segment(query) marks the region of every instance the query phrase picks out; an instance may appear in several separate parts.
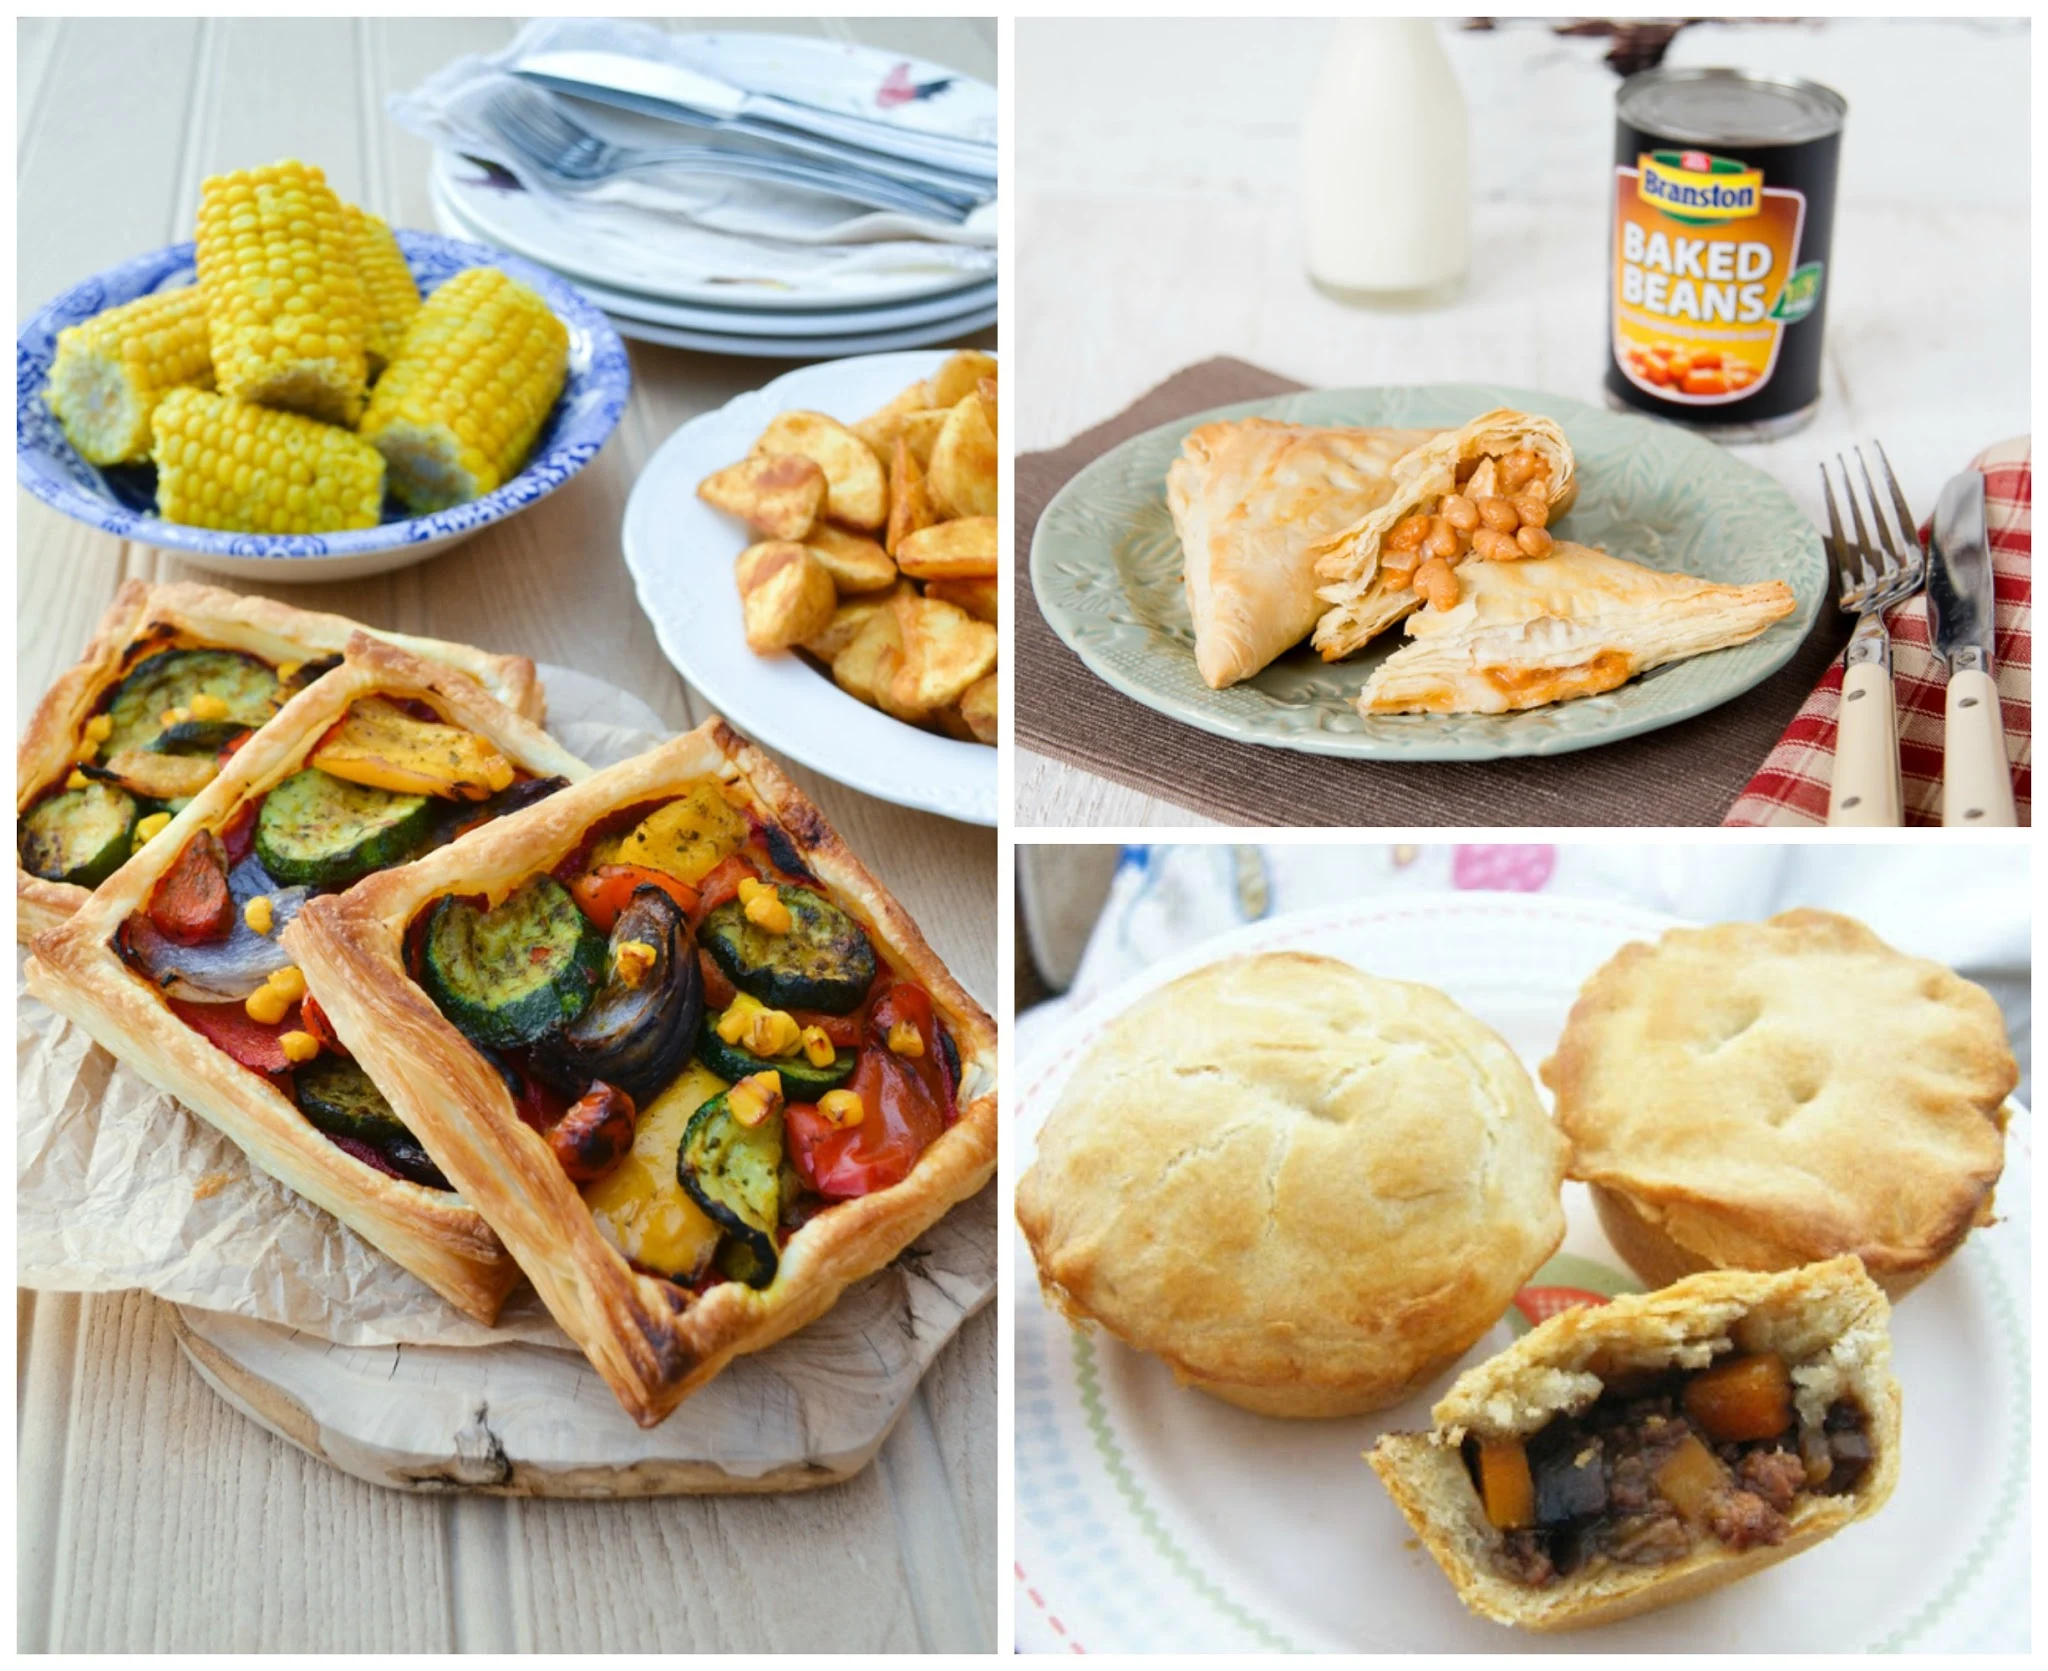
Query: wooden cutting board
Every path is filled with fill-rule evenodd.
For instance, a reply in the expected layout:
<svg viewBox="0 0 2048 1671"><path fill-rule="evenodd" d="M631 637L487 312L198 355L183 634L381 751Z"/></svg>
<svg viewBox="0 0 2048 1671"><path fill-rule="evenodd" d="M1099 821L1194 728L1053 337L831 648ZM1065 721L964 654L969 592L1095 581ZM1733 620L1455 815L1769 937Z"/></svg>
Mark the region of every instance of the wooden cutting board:
<svg viewBox="0 0 2048 1671"><path fill-rule="evenodd" d="M765 1352L738 1359L654 1430L639 1429L579 1353L522 1343L476 1349L340 1346L283 1327L185 1307L167 1307L178 1342L203 1379L233 1407L284 1440L370 1483L410 1491L602 1498L797 1490L832 1484L859 1472L877 1453L929 1365L964 1320L992 1298L996 1282L995 1188L991 1185L928 1231L888 1267L853 1286L826 1316Z"/></svg>

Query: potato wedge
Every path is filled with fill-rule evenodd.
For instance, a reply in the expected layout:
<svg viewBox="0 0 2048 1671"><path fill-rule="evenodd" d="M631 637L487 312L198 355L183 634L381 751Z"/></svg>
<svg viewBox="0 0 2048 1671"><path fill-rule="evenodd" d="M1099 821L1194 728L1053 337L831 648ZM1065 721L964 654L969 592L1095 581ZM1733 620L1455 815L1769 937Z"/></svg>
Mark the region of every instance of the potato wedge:
<svg viewBox="0 0 2048 1671"><path fill-rule="evenodd" d="M928 468L928 486L937 505L955 517L992 517L996 514L997 482L996 439L985 417L979 396L971 393L951 408L934 444Z"/></svg>
<svg viewBox="0 0 2048 1671"><path fill-rule="evenodd" d="M697 495L715 508L738 517L769 539L797 540L806 533L821 513L827 499L828 483L825 472L814 460L793 456L755 455L707 476L698 486Z"/></svg>
<svg viewBox="0 0 2048 1671"><path fill-rule="evenodd" d="M978 514L937 523L909 535L897 546L897 563L903 573L919 580L970 579L994 578L997 570L997 529L994 517Z"/></svg>
<svg viewBox="0 0 2048 1671"><path fill-rule="evenodd" d="M883 692L889 688L901 665L904 649L895 599L888 606L874 611L831 663L834 680L847 692L871 706L883 707Z"/></svg>
<svg viewBox="0 0 2048 1671"><path fill-rule="evenodd" d="M924 586L925 596L952 604L978 619L994 625L999 624L999 582L995 577L965 579L933 579Z"/></svg>
<svg viewBox="0 0 2048 1671"><path fill-rule="evenodd" d="M828 482L824 514L844 525L863 530L881 529L887 516L887 482L878 456L858 434L827 415L808 411L789 411L778 415L756 441L752 450L755 455L799 455L810 459L822 469Z"/></svg>
<svg viewBox="0 0 2048 1671"><path fill-rule="evenodd" d="M861 422L899 418L910 412L929 408L939 404L930 396L930 386L928 380L919 380L907 386L888 402Z"/></svg>
<svg viewBox="0 0 2048 1671"><path fill-rule="evenodd" d="M922 467L928 470L936 444L949 414L949 409L934 408L916 411L905 415L898 425L897 432L909 445L912 455Z"/></svg>
<svg viewBox="0 0 2048 1671"><path fill-rule="evenodd" d="M830 574L804 544L786 541L767 541L749 547L735 560L735 574L741 592L745 637L750 648L759 653L788 649L822 632L829 625L838 600Z"/></svg>
<svg viewBox="0 0 2048 1671"><path fill-rule="evenodd" d="M999 682L997 676L992 672L968 687L960 699L957 707L977 741L993 746L997 743L999 732Z"/></svg>
<svg viewBox="0 0 2048 1671"><path fill-rule="evenodd" d="M994 670L997 654L997 635L992 627L941 601L920 597L895 600L891 607L896 618L901 647L900 660L886 686L881 689L881 707L900 718L919 721L958 699L973 683Z"/></svg>
<svg viewBox="0 0 2048 1671"><path fill-rule="evenodd" d="M907 440L899 434L893 444L890 480L890 515L884 538L885 547L891 558L907 536L938 521L938 514L926 489L924 473L911 452Z"/></svg>
<svg viewBox="0 0 2048 1671"><path fill-rule="evenodd" d="M998 386L995 378L985 378L980 381L976 391L983 408L984 416L992 435L999 435L998 420Z"/></svg>
<svg viewBox="0 0 2048 1671"><path fill-rule="evenodd" d="M953 354L927 381L929 397L923 404L930 407L950 408L976 391L980 381L997 377L997 362L993 356L978 351L962 350Z"/></svg>
<svg viewBox="0 0 2048 1671"><path fill-rule="evenodd" d="M842 529L829 522L819 522L802 541L827 570L841 595L871 593L888 589L897 579L897 568L881 543L867 536Z"/></svg>
<svg viewBox="0 0 2048 1671"><path fill-rule="evenodd" d="M893 591L866 595L838 603L826 628L803 642L802 648L832 667L870 619L879 611L888 608L896 596L914 595L915 588L907 581L899 581Z"/></svg>

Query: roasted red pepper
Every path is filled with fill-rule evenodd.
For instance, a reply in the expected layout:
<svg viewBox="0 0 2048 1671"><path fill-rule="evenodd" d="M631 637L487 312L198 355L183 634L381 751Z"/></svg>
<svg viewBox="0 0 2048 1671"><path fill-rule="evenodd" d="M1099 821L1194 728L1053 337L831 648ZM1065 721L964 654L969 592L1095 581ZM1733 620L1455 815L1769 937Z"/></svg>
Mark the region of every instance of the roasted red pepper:
<svg viewBox="0 0 2048 1671"><path fill-rule="evenodd" d="M300 1012L304 1029L318 1041L322 1049L352 1060L352 1055L335 1034L331 1022L314 997L309 994L301 1000Z"/></svg>
<svg viewBox="0 0 2048 1671"><path fill-rule="evenodd" d="M649 867L621 864L601 866L570 881L567 887L580 910L600 930L608 934L636 888L651 884L669 895L688 917L697 911L699 903L698 891L676 878Z"/></svg>
<svg viewBox="0 0 2048 1671"><path fill-rule="evenodd" d="M251 1071L267 1076L286 1072L291 1066L280 1041L286 1032L307 1030L301 1018L301 1006L295 1006L275 1025L252 1020L241 1002L204 1003L172 998L167 1001L173 1012L210 1042Z"/></svg>
<svg viewBox="0 0 2048 1671"><path fill-rule="evenodd" d="M951 1100L950 1079L940 1054L937 1025L929 995L914 985L897 981L873 1003L854 1072L846 1088L860 1096L863 1117L857 1126L835 1127L814 1104L790 1104L784 1112L792 1162L805 1187L828 1200L854 1199L902 1182L926 1148L946 1129ZM905 1020L917 1027L925 1048L920 1056L897 1055L886 1043L890 1027Z"/></svg>
<svg viewBox="0 0 2048 1671"><path fill-rule="evenodd" d="M219 835L230 868L240 864L252 852L256 821L260 811L261 797L244 802L231 819L221 828ZM239 744L239 740L222 753L224 759Z"/></svg>
<svg viewBox="0 0 2048 1671"><path fill-rule="evenodd" d="M236 911L227 880L228 861L222 840L210 831L202 831L192 837L153 888L147 913L154 927L167 938L183 945L199 945L224 939L232 932Z"/></svg>
<svg viewBox="0 0 2048 1671"><path fill-rule="evenodd" d="M734 855L722 860L696 884L700 904L692 919L695 927L703 917L738 895L741 882L749 879L760 880L760 867L741 856Z"/></svg>

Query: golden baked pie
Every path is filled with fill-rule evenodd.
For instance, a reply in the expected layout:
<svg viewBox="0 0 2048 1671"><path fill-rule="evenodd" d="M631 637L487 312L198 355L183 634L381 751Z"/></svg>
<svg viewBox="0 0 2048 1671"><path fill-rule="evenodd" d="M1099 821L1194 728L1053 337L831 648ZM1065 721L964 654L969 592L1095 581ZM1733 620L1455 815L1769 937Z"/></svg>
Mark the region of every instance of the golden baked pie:
<svg viewBox="0 0 2048 1671"><path fill-rule="evenodd" d="M1503 713L1610 691L1637 674L1671 662L1748 641L1794 610L1795 596L1782 581L1734 587L1651 569L1569 541L1555 541L1547 556L1517 561L1475 561L1459 566L1457 600L1447 609L1431 603L1407 619L1408 642L1377 667L1357 699L1360 713L1452 712Z"/></svg>
<svg viewBox="0 0 2048 1671"><path fill-rule="evenodd" d="M1571 1175L1587 1182L1610 1240L1647 1283L1705 1268L1781 1269L1853 1252L1893 1298L1926 1277L1989 1215L2004 1156L2004 1102L2018 1080L2000 1011L1988 993L1936 963L1899 953L1854 919L1803 908L1760 922L1669 930L1656 944L1629 944L1586 982L1543 1077L1556 1093L1557 1118L1572 1143Z"/></svg>
<svg viewBox="0 0 2048 1671"><path fill-rule="evenodd" d="M1189 433L1167 475L1167 500L1182 547L1184 587L1194 625L1197 668L1210 687L1221 689L1249 677L1308 636L1324 606L1316 595L1314 547L1369 513L1395 490L1395 463L1431 436L1432 431L1317 427L1251 418L1204 424Z"/></svg>
<svg viewBox="0 0 2048 1671"><path fill-rule="evenodd" d="M589 774L584 764L461 672L360 632L352 635L339 662L244 739L177 814L156 813L135 825L134 853L59 926L36 937L27 970L28 988L150 1081L220 1129L262 1170L322 1207L470 1315L488 1324L519 1275L494 1234L337 1046L313 985L281 941L294 916L315 895L403 861Z"/></svg>
<svg viewBox="0 0 2048 1671"><path fill-rule="evenodd" d="M1887 1300L1852 1257L1778 1273L1716 1272L1551 1317L1505 1351L1463 1373L1433 1409L1430 1432L1384 1434L1366 1458L1466 1606L1481 1617L1535 1631L1556 1631L1613 1622L1710 1591L1806 1549L1884 1505L1898 1476L1900 1392L1891 1374Z"/></svg>
<svg viewBox="0 0 2048 1671"><path fill-rule="evenodd" d="M1499 1037L1432 987L1375 978L1332 958L1289 952L1225 959L1167 984L1120 1015L1076 1068L1039 1137L1036 1161L1017 1186L1017 1212L1049 1303L1077 1322L1095 1322L1133 1347L1160 1356L1182 1382L1261 1414L1307 1417L1352 1414L1389 1405L1466 1349L1500 1318L1518 1287L1560 1243L1563 1147L1517 1057Z"/></svg>
<svg viewBox="0 0 2048 1671"><path fill-rule="evenodd" d="M467 646L361 628L347 619L193 583L153 584L132 578L123 583L78 662L53 684L32 713L17 752L17 936L22 942L62 922L127 857L134 823L197 792L217 772L222 754L332 665L357 630L466 672L509 708L538 724L544 717L544 693L527 658L490 655Z"/></svg>
<svg viewBox="0 0 2048 1671"><path fill-rule="evenodd" d="M1547 525L1568 511L1578 495L1574 458L1562 430L1550 419L1499 408L1427 440L1396 462L1392 490L1356 520L1324 541L1312 552L1324 609L1314 629L1315 648L1329 661L1349 655L1425 602L1446 610L1459 598L1461 567L1471 560L1516 560L1548 554L1552 540Z"/></svg>
<svg viewBox="0 0 2048 1671"><path fill-rule="evenodd" d="M997 1032L894 899L859 863L809 800L760 752L716 720L421 857L305 906L286 934L339 1038L437 1164L509 1247L546 1305L637 1421L652 1426L738 1354L760 1350L826 1312L849 1283L880 1268L994 1172Z"/></svg>

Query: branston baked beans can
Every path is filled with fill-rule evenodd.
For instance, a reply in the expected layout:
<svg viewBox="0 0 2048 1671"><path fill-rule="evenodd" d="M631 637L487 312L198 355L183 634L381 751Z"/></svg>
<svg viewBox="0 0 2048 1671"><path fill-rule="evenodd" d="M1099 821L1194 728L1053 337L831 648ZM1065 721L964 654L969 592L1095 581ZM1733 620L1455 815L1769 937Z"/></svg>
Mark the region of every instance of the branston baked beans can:
<svg viewBox="0 0 2048 1671"><path fill-rule="evenodd" d="M1845 100L1815 83L1722 69L1655 69L1629 77L1618 91L1610 300L1610 349L1605 384L1611 404L1675 419L1725 440L1756 440L1790 432L1810 420L1818 401L1831 227Z"/></svg>

